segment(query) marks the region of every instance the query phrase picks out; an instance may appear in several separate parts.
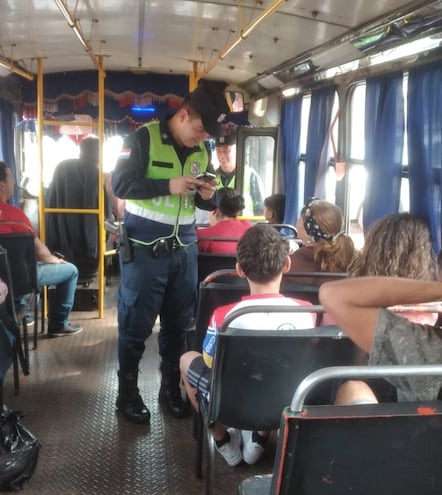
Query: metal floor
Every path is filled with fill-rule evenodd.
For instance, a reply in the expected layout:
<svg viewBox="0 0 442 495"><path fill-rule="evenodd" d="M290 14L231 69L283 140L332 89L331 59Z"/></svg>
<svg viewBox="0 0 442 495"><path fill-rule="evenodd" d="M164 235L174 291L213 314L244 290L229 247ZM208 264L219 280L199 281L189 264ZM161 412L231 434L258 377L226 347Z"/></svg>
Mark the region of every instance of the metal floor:
<svg viewBox="0 0 442 495"><path fill-rule="evenodd" d="M107 288L105 318L99 320L96 312L72 312L71 320L84 326L83 333L74 336L50 339L43 335L39 336L38 349L31 351L31 374L27 377L20 375L20 395L14 396L11 370L5 388L5 404L12 409L19 409L26 412L22 422L38 437L42 445L36 470L32 478L25 483L22 493L28 495L195 495L204 493L204 480L196 480L194 473L195 444L192 438L192 418L173 419L163 415L157 401L159 382L157 343L155 334L149 339L141 367L140 390L152 414L150 426L130 424L115 414L117 355L117 336L115 287ZM271 472L274 450L273 444L256 466L241 465L233 468L226 465L221 458L217 458L215 495L235 494L240 481L254 474Z"/></svg>

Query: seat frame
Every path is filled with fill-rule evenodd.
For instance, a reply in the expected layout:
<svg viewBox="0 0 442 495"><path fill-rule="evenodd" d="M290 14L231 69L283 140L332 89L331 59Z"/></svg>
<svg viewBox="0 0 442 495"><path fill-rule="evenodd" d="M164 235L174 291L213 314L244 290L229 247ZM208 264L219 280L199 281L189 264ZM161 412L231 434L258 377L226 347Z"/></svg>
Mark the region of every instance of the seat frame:
<svg viewBox="0 0 442 495"><path fill-rule="evenodd" d="M252 313L285 312L290 313L323 312L323 306L274 306L267 305L245 307L231 312L218 331L217 346L213 364L210 401L198 393L200 408L198 417L196 459L196 476L201 479L204 437L207 445L206 495L211 495L215 472L215 444L209 426L216 421L234 428L249 430L270 430L278 428L282 410L289 401L293 390L304 377L313 370L333 364L354 364L356 357L356 348L337 326L317 327L305 330L266 330L238 329L234 327L234 320L240 316ZM333 387L328 386L320 392L321 396L325 394L329 402L335 400ZM312 402L320 399L312 396Z"/></svg>
<svg viewBox="0 0 442 495"><path fill-rule="evenodd" d="M249 495L259 493L267 495L343 495L357 493L361 495L400 493L404 495L413 495L420 493L435 495L442 492L442 474L439 468L439 460L442 453L440 438L442 431L442 401L426 401L349 405L306 405L306 398L319 386L330 380L339 380L405 376L442 375L442 365L399 366L340 366L317 370L305 378L297 387L290 406L285 408L282 415L273 475L244 480L238 488L238 495Z"/></svg>
<svg viewBox="0 0 442 495"><path fill-rule="evenodd" d="M37 262L35 248L34 235L30 232L22 233L0 234L0 244L8 253L8 259L11 272L11 279L16 300L24 296L29 296L29 305L33 310L34 317L33 336L33 346L36 350L38 343L38 321L39 305L44 299L37 280ZM16 305L15 309L23 330L26 358L29 362L28 355L27 325L26 320L27 307L23 305ZM41 332L44 332L44 310L42 307L40 324L41 328Z"/></svg>
<svg viewBox="0 0 442 495"><path fill-rule="evenodd" d="M4 302L0 304L0 317L4 324L12 333L14 337L13 348L13 370L14 392L17 396L20 391L19 366L25 376L29 375L29 357L27 339L27 327L25 323L23 329L23 339L19 325L24 323L17 314L15 304L14 289L8 257L7 251L0 244L0 277L8 287L8 293Z"/></svg>

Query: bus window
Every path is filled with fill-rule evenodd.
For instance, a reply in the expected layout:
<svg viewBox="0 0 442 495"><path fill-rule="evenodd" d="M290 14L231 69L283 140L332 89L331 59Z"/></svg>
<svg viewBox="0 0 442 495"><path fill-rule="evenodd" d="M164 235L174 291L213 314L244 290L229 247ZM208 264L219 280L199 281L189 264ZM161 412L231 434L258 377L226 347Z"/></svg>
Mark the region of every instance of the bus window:
<svg viewBox="0 0 442 495"><path fill-rule="evenodd" d="M305 156L306 152L307 145L308 123L309 115L310 111L311 95L304 95L302 102L301 120L300 143L300 153Z"/></svg>
<svg viewBox="0 0 442 495"><path fill-rule="evenodd" d="M263 215L263 204L264 198L272 194L273 190L274 168L276 150L275 145L275 135L262 135L246 135L244 141L243 150L241 191L245 199L246 207L243 213L244 216L259 216Z"/></svg>
<svg viewBox="0 0 442 495"><path fill-rule="evenodd" d="M350 128L350 159L355 160L364 160L365 156L365 136L364 138L365 128L364 124L365 118L365 92L366 88L365 83L356 86L352 92L350 108L350 117L351 121Z"/></svg>

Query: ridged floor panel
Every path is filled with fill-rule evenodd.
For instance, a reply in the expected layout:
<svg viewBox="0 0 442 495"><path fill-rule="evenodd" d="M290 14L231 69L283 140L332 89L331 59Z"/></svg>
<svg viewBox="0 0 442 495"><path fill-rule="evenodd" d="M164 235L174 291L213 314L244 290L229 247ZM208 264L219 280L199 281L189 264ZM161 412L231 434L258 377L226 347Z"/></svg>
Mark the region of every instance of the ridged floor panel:
<svg viewBox="0 0 442 495"><path fill-rule="evenodd" d="M11 371L5 389L5 402L10 408L23 410L25 414L23 422L39 439L42 445L38 465L33 477L24 486L23 495L195 495L204 493L204 480L196 480L194 473L195 444L192 438L192 419L173 419L163 415L157 400L160 379L158 368L157 340L155 333L147 342L147 348L141 366L140 389L152 414L150 427L130 424L115 414L117 355L117 330L115 301L113 297L105 311L105 319L97 319L97 312L72 312L72 320L85 326L83 332L74 336L52 339L43 336L39 337L38 350L31 350L31 373L29 377L20 376L21 393L14 397ZM253 474L271 472L274 449L269 449L264 458L255 466L242 465L234 468L227 466L221 459L217 459L216 474L217 485L213 495L234 494L241 480Z"/></svg>

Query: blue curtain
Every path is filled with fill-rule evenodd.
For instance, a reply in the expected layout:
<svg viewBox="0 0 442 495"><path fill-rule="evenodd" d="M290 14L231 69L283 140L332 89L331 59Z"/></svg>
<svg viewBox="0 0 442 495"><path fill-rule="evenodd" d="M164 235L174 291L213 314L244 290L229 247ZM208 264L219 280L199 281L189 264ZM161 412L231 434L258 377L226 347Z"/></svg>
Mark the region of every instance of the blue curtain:
<svg viewBox="0 0 442 495"><path fill-rule="evenodd" d="M297 219L298 211L300 210L302 199L300 195L299 171L300 153L299 149L300 145L301 114L302 106L302 96L285 100L282 106L281 123L280 148L280 189L286 196L284 223L295 225Z"/></svg>
<svg viewBox="0 0 442 495"><path fill-rule="evenodd" d="M431 230L434 250L438 253L441 248L441 206L442 160L442 119L441 115L442 105L442 67L438 64L410 69L408 87L408 152L410 191L410 212L426 220Z"/></svg>
<svg viewBox="0 0 442 495"><path fill-rule="evenodd" d="M304 199L315 195L317 190L324 190L325 176L321 167L321 158L324 147L328 142L328 137L335 94L335 87L332 86L312 91L309 119L308 124L308 133L306 153L305 190Z"/></svg>
<svg viewBox="0 0 442 495"><path fill-rule="evenodd" d="M14 178L17 183L17 174L14 149L14 133L15 119L13 106L8 102L4 100L0 100L0 159L6 163L10 169ZM18 188L15 188L14 196L10 202L16 205L18 204Z"/></svg>
<svg viewBox="0 0 442 495"><path fill-rule="evenodd" d="M402 72L368 79L366 87L365 116L365 164L367 175L366 191L363 206L363 224L365 233L375 221L389 214L397 212L399 208L404 128L404 103L402 85Z"/></svg>

